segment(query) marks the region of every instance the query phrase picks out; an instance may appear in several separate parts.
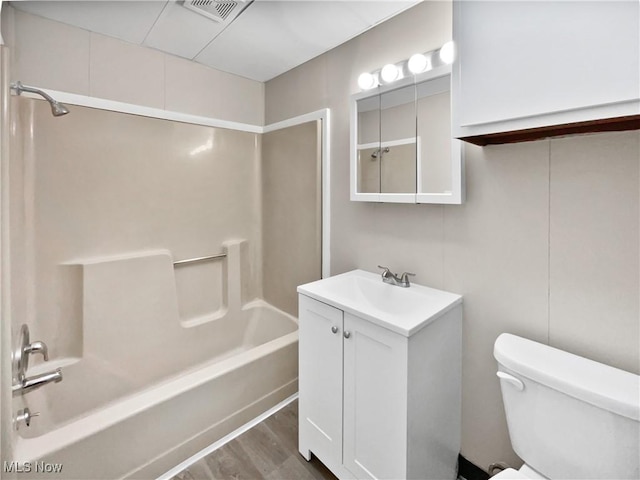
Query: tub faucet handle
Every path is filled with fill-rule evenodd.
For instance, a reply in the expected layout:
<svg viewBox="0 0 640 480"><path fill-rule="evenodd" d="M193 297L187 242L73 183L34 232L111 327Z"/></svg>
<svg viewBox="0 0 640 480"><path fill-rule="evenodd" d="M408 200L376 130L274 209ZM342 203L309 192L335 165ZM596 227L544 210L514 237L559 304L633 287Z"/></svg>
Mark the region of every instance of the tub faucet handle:
<svg viewBox="0 0 640 480"><path fill-rule="evenodd" d="M29 366L29 358L31 354L37 353L42 354L44 361L48 361L49 358L47 345L43 342L39 341L31 342L30 339L29 329L27 325L23 324L20 329L18 340L12 353L13 373L14 380L20 380L25 377Z"/></svg>
<svg viewBox="0 0 640 480"><path fill-rule="evenodd" d="M39 353L43 355L44 362L49 360L48 354L48 350L47 346L44 342L40 341L36 341L27 345L24 350L24 354L30 354Z"/></svg>

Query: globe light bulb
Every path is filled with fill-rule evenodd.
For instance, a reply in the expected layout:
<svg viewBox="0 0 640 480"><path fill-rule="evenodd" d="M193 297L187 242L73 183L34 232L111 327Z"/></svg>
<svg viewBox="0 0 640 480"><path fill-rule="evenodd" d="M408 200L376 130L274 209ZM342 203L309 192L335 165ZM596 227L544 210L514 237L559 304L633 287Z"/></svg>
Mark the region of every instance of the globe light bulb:
<svg viewBox="0 0 640 480"><path fill-rule="evenodd" d="M381 72L381 76L382 80L386 83L390 83L398 79L400 75L400 72L397 66L393 64L387 64L382 68Z"/></svg>
<svg viewBox="0 0 640 480"><path fill-rule="evenodd" d="M455 59L455 46L453 41L449 41L442 46L440 50L439 55L440 59L446 64L452 64Z"/></svg>
<svg viewBox="0 0 640 480"><path fill-rule="evenodd" d="M363 90L368 90L375 87L377 83L375 76L370 73L366 72L361 74L358 78L358 86Z"/></svg>
<svg viewBox="0 0 640 480"><path fill-rule="evenodd" d="M431 70L431 64L430 60L424 55L419 53L411 56L408 61L408 68L411 73L416 74L421 73L427 70Z"/></svg>

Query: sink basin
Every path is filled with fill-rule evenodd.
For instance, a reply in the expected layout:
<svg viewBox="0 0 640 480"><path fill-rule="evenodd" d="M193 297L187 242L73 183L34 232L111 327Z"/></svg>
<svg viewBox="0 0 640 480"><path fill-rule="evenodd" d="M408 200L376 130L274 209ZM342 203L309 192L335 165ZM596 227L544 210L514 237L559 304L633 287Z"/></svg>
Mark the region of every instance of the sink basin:
<svg viewBox="0 0 640 480"><path fill-rule="evenodd" d="M360 270L356 270L299 286L297 292L333 306L406 336L410 336L436 319L462 301L462 297L459 295L415 284L405 288L383 283L380 275Z"/></svg>

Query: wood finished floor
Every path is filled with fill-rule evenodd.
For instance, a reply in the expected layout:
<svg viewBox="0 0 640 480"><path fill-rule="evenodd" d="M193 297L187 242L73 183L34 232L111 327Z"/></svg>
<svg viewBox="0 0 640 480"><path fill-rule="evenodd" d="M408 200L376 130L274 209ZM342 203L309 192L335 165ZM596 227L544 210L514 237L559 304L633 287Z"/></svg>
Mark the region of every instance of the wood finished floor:
<svg viewBox="0 0 640 480"><path fill-rule="evenodd" d="M300 455L297 448L298 432L298 400L291 403L259 424L217 450L203 458L178 474L171 480L254 480L258 479L273 480L337 480L335 476L320 462L314 456L309 463Z"/></svg>

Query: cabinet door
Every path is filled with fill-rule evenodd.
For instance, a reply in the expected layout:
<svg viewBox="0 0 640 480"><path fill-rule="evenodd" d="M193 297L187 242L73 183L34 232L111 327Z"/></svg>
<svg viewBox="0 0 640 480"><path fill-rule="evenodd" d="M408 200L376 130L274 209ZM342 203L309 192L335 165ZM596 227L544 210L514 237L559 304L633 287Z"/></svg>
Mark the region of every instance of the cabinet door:
<svg viewBox="0 0 640 480"><path fill-rule="evenodd" d="M344 466L358 478L406 478L407 450L407 338L344 312L344 427L343 438Z"/></svg>
<svg viewBox="0 0 640 480"><path fill-rule="evenodd" d="M454 68L454 123L458 128L454 135L458 137L637 114L640 87L639 74L639 6L637 1L541 1L525 2L457 1L454 5L454 35L459 55Z"/></svg>
<svg viewBox="0 0 640 480"><path fill-rule="evenodd" d="M351 200L402 203L416 203L416 134L415 87L413 83L406 84L409 79L404 80L405 85L391 89L387 88L380 94L365 92L353 96L351 106Z"/></svg>
<svg viewBox="0 0 640 480"><path fill-rule="evenodd" d="M343 311L299 294L299 450L308 460L310 451L332 470L339 467L342 462L342 338Z"/></svg>

